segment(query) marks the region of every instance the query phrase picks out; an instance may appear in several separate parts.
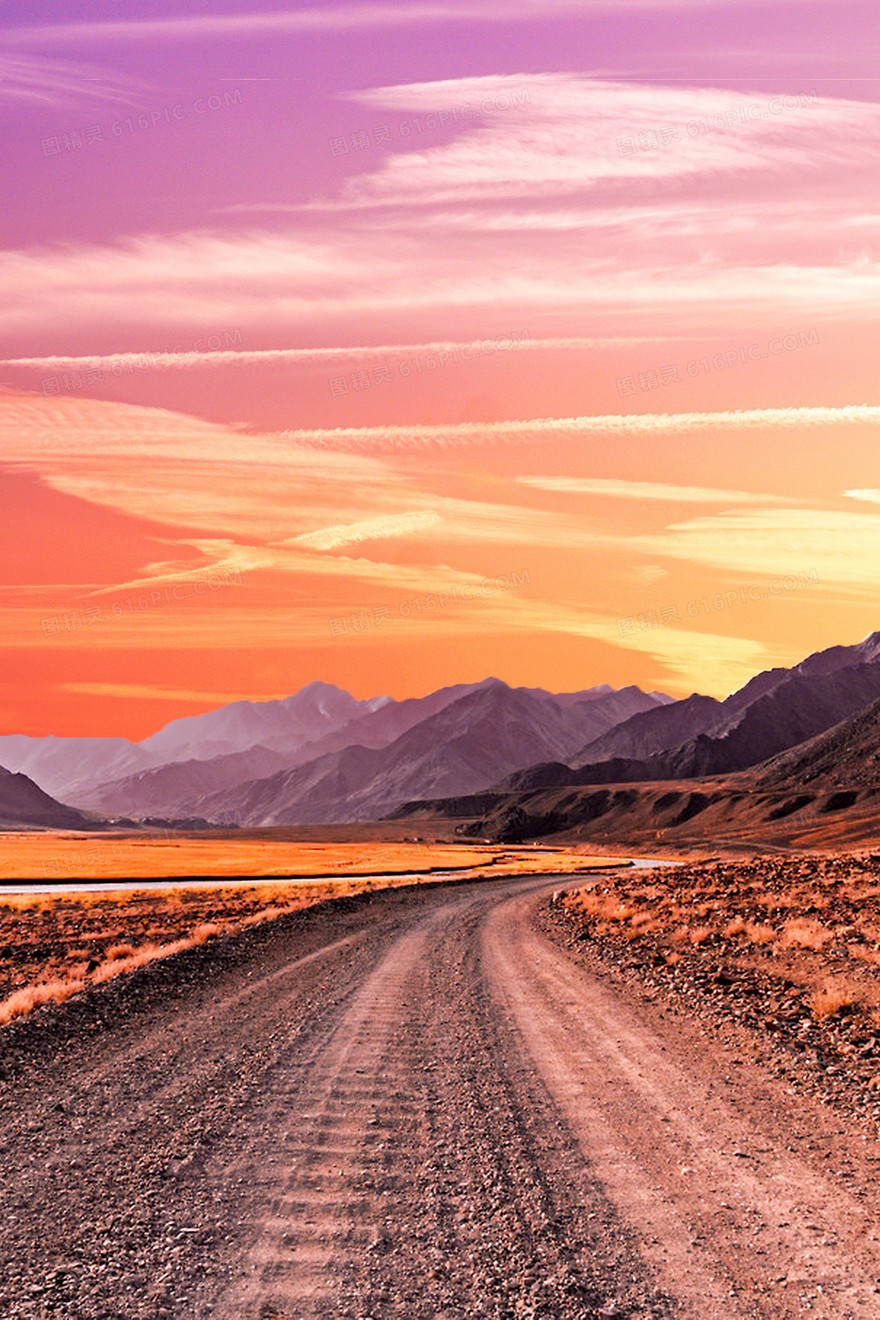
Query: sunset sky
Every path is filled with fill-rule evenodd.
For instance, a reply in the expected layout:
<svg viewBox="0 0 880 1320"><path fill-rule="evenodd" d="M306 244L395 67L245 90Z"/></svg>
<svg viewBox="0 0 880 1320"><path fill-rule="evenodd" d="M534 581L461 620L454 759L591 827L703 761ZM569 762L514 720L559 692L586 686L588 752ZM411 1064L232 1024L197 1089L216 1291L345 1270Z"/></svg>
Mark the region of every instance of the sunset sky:
<svg viewBox="0 0 880 1320"><path fill-rule="evenodd" d="M170 719L236 700L286 696L314 679L400 698L488 676L564 692L602 683L725 696L754 673L880 629L880 94L877 1L560 0L349 0L313 5L71 2L11 1L4 6L0 83L6 177L0 246L0 606L4 639L0 733L146 736Z"/></svg>

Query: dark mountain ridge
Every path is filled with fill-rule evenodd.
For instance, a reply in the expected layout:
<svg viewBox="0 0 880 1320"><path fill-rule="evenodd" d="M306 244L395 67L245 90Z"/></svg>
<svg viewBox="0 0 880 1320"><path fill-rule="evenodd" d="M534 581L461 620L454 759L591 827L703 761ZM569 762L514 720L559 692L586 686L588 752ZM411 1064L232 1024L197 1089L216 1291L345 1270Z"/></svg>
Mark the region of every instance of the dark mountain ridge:
<svg viewBox="0 0 880 1320"><path fill-rule="evenodd" d="M880 698L852 716L814 737L768 760L760 768L756 780L757 786L764 789L794 786L851 788L860 787L880 788Z"/></svg>
<svg viewBox="0 0 880 1320"><path fill-rule="evenodd" d="M46 793L24 774L12 772L0 766L0 828L20 828L73 829L95 829L93 822L79 812L57 801Z"/></svg>

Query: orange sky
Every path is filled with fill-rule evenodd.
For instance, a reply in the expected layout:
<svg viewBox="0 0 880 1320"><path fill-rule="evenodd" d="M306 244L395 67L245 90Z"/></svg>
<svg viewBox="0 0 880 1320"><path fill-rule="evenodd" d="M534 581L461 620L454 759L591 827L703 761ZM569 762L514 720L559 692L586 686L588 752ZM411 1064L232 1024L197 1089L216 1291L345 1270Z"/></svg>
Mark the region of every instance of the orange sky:
<svg viewBox="0 0 880 1320"><path fill-rule="evenodd" d="M145 735L169 718L246 696L256 699L288 694L317 676L363 696L386 691L399 698L493 673L512 683L568 690L608 680L683 694L695 689L724 694L761 669L870 631L878 546L877 493L868 489L877 417L809 411L671 418L633 417L350 433L248 434L132 405L8 395L3 404L13 451L1 485L11 504L4 550L4 628L8 649L3 721L8 731ZM823 454L837 454L837 490L828 491Z"/></svg>

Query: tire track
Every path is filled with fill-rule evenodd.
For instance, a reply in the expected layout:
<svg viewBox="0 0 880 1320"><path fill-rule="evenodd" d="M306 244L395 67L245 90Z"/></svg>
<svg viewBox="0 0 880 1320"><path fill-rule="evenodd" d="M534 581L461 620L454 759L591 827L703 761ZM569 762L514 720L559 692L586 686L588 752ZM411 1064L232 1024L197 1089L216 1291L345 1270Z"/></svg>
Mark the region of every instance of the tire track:
<svg viewBox="0 0 880 1320"><path fill-rule="evenodd" d="M223 1320L240 1320L252 1316L306 1316L338 1313L340 1287L351 1275L355 1258L381 1238L380 1206L369 1190L370 1175L382 1165L383 1136L391 1140L400 1121L409 1117L403 1102L405 1075L393 1055L399 1021L399 1007L407 983L429 937L424 926L399 938L357 992L328 1040L313 1052L302 1084L290 1088L282 1075L258 1118L263 1136L240 1162L222 1174L246 1185L266 1211L253 1226L255 1237L243 1265L242 1278L219 1302L214 1313Z"/></svg>
<svg viewBox="0 0 880 1320"><path fill-rule="evenodd" d="M865 1236L865 1205L804 1161L770 1145L752 1115L738 1112L716 1087L714 1091L618 998L539 935L524 917L529 902L498 906L487 920L482 937L497 996L513 1019L567 1122L624 1218L641 1233L648 1254L689 1314L707 1320L753 1315L775 1320L809 1314L833 1320L880 1315L880 1252Z"/></svg>

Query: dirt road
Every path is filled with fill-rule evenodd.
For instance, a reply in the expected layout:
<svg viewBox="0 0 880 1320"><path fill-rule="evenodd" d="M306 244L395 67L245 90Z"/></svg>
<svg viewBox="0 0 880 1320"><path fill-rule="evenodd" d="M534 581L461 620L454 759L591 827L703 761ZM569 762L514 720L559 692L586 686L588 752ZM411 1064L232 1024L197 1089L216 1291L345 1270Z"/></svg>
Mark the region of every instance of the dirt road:
<svg viewBox="0 0 880 1320"><path fill-rule="evenodd" d="M324 1316L398 1320L608 1317L880 1317L880 1201L875 1184L880 1144L701 1033L701 1027L625 997L545 931L546 896L556 883L543 878L392 892L304 913L142 970L103 990L3 1029L0 1099L0 1315L9 1319L138 1320L148 1317L283 1320Z"/></svg>

